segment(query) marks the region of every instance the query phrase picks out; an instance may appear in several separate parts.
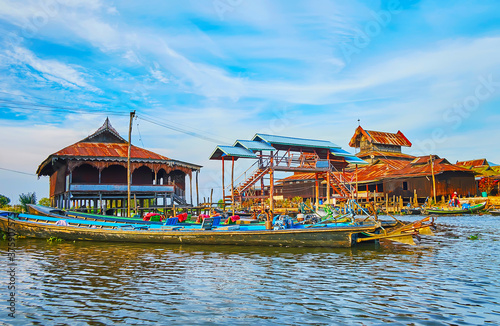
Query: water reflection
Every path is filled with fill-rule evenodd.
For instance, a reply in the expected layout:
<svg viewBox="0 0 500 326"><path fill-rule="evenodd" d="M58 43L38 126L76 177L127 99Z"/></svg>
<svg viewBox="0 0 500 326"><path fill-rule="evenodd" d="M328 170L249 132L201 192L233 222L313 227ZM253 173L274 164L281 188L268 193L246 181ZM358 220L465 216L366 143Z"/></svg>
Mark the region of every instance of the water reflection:
<svg viewBox="0 0 500 326"><path fill-rule="evenodd" d="M18 240L18 309L16 322L21 325L31 324L48 325L64 324L81 325L135 324L202 325L226 324L235 325L293 325L304 324L317 325L348 324L359 325L382 324L463 325L496 324L500 317L498 276L500 272L498 250L499 219L471 217L439 217L436 237L424 238L420 245L415 247L387 242L363 245L352 249L198 246L74 242L48 243L42 240ZM469 240L470 234L480 234L480 240ZM3 241L2 252L7 247Z"/></svg>

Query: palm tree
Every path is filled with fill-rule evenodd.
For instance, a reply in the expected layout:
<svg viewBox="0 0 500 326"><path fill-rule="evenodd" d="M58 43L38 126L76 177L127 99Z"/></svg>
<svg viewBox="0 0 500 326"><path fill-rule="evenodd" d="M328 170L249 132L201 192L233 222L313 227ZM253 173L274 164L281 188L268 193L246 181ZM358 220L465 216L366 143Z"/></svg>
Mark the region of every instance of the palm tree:
<svg viewBox="0 0 500 326"><path fill-rule="evenodd" d="M34 191L33 193L29 193L25 194L23 193L19 195L19 201L24 211L27 212L28 210L27 205L30 204L36 204L36 195Z"/></svg>

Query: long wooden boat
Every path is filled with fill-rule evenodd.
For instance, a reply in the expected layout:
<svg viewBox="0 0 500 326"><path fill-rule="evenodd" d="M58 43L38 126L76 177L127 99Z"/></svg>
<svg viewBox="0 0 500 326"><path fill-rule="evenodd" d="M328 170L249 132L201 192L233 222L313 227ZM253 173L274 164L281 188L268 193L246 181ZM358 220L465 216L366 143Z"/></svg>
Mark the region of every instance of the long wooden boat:
<svg viewBox="0 0 500 326"><path fill-rule="evenodd" d="M159 225L164 224L163 222L149 221L144 221L141 219L135 218L121 217L83 213L63 210L55 208L39 205L27 204L29 213L33 215L54 217L57 218L76 218L93 221L100 221L122 223L149 224L155 224Z"/></svg>
<svg viewBox="0 0 500 326"><path fill-rule="evenodd" d="M356 226L346 226L268 230L236 225L215 228L209 230L175 226L144 229L128 228L124 225L120 227L116 225L105 225L101 228L81 224L80 226L68 225L57 225L52 223L31 221L23 218L24 213L18 216L10 215L6 217L0 215L0 228L5 232L10 232L27 237L47 239L53 237L65 240L87 240L98 241L159 243L172 244L223 245L268 246L313 247L350 247L357 243L358 237L365 237L365 234L375 234L381 227L375 224Z"/></svg>
<svg viewBox="0 0 500 326"><path fill-rule="evenodd" d="M484 209L486 205L486 202L474 205L467 209L453 208L440 209L432 208L427 209L426 212L429 214L438 214L440 215L445 214L454 215L465 214L469 214L477 212Z"/></svg>
<svg viewBox="0 0 500 326"><path fill-rule="evenodd" d="M350 247L360 242L367 241L377 241L383 238L400 242L409 243L408 239L416 235L419 229L428 228L429 224L414 226L403 225L405 232L398 231L395 233L387 230L389 225L380 222L357 225L339 224L328 224L311 226L297 225L292 228L267 230L263 227L247 225L211 226L207 227L203 225L199 226L161 225L122 224L97 221L88 221L77 219L67 219L63 220L52 217L35 216L28 214L4 214L0 219L0 227L2 231L26 237L48 239L52 237L65 240L74 240L157 243L175 244L231 245L309 247Z"/></svg>

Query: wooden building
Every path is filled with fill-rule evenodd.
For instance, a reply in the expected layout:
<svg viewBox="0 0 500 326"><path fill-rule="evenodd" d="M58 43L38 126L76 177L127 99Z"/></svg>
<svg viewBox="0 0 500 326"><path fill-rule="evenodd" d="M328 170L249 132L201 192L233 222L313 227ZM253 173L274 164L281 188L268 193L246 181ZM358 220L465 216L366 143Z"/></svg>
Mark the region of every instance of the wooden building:
<svg viewBox="0 0 500 326"><path fill-rule="evenodd" d="M456 192L462 196L473 196L478 192L474 179L474 173L467 169L450 163L446 160L434 155L430 156L416 157L402 152L402 147L412 147L411 143L401 131L394 133L366 130L359 126L348 144L358 150L356 156L367 163L363 166L358 163L350 164L343 172L343 177L354 188L356 198L363 200L370 200L396 196L408 199L416 195L422 202L425 198L433 196L433 173L436 186L436 197L447 196ZM311 199L315 192L314 187L314 175L310 173L298 173L294 175L281 180L284 197L289 198L295 195ZM324 181L318 190L320 198L326 199Z"/></svg>
<svg viewBox="0 0 500 326"><path fill-rule="evenodd" d="M122 138L106 118L103 125L95 132L86 138L51 155L40 164L37 171L38 176L50 176L50 198L54 207L68 209L82 207L90 208L103 213L107 210L126 210L127 196L127 170L128 142ZM199 173L201 166L171 159L145 149L131 145L131 196L133 203L131 208L142 207L165 207L174 205L187 205L186 196L186 176L189 176L191 185L193 173Z"/></svg>
<svg viewBox="0 0 500 326"><path fill-rule="evenodd" d="M402 152L402 147L409 147L413 145L401 131L394 133L366 130L359 126L350 141L349 145L358 149L357 156L370 163L356 172L351 170L355 177L358 188L358 197L363 198L393 196L408 198L416 196L420 198L434 197L433 184L433 174L436 185L436 197L448 196L456 192L462 196L473 196L477 192L474 180L474 174L466 169L452 164L446 160L434 155L416 157Z"/></svg>
<svg viewBox="0 0 500 326"><path fill-rule="evenodd" d="M432 198L434 194L433 183L435 179L436 196L440 198L443 196L447 197L456 192L461 196L475 196L477 192L476 185L474 179L474 173L468 170L450 163L445 159L433 155L418 157L404 165L391 165L386 162L378 161L360 169L357 174L358 186L358 195L362 198L373 198L373 196L385 197L386 195L390 197L394 196L398 197L409 198L416 196L422 199L429 197Z"/></svg>

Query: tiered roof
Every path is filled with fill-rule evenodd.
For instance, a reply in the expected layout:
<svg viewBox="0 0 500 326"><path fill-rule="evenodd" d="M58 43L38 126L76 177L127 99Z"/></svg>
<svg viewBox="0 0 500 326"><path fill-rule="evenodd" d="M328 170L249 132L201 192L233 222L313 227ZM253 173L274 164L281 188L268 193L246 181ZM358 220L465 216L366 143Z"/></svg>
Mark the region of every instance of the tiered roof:
<svg viewBox="0 0 500 326"><path fill-rule="evenodd" d="M400 146L411 147L412 144L401 131L394 133L383 132L377 131L365 130L360 126L356 129L355 133L349 142L349 146L354 147L359 147L360 139L363 135L367 140L373 144L392 145L396 146Z"/></svg>
<svg viewBox="0 0 500 326"><path fill-rule="evenodd" d="M96 161L126 161L128 156L128 142L122 138L112 126L108 118L106 118L105 122L97 131L80 141L64 148L52 154L45 160L40 165L37 170L37 175L49 175L53 173L52 162L59 159ZM173 165L175 164L198 170L202 167L200 166L171 159L167 157L139 147L131 145L131 151L130 156L132 162L146 162Z"/></svg>
<svg viewBox="0 0 500 326"><path fill-rule="evenodd" d="M339 146L329 141L299 138L282 136L256 133L251 140L238 140L231 146L226 146L218 145L210 156L210 160L220 160L227 157L233 158L236 160L240 158L257 158L255 153L259 151L274 151L288 149L305 153L310 153L317 152L323 155L337 157L343 159L349 163L363 165L368 164L354 155L344 150Z"/></svg>

